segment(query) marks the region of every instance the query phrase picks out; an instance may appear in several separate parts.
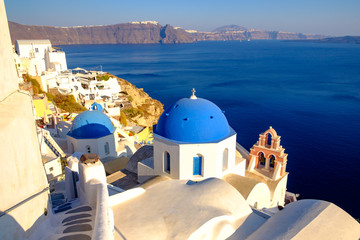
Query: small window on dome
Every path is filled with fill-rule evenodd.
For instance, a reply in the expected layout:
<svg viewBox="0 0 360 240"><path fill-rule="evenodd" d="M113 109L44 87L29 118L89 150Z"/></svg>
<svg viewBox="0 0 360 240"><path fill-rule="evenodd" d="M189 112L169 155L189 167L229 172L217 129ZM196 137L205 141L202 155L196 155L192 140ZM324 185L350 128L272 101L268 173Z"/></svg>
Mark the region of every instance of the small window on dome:
<svg viewBox="0 0 360 240"><path fill-rule="evenodd" d="M174 104L174 108L177 108L178 107L177 103L175 106Z"/></svg>
<svg viewBox="0 0 360 240"><path fill-rule="evenodd" d="M185 121L186 121L189 119L187 118L182 119Z"/></svg>
<svg viewBox="0 0 360 240"><path fill-rule="evenodd" d="M215 117L211 116L210 115L210 119L213 119Z"/></svg>

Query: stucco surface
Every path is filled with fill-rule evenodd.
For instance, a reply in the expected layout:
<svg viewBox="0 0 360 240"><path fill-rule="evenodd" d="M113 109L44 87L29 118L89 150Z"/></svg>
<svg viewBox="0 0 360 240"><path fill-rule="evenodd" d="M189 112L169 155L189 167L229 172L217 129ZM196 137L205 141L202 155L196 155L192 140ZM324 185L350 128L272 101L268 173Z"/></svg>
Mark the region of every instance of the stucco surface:
<svg viewBox="0 0 360 240"><path fill-rule="evenodd" d="M247 216L252 212L245 200L233 187L220 179L212 178L200 182L186 185L186 181L172 180L160 182L147 188L145 193L135 198L113 207L115 227L125 239L187 239L191 237L195 239L209 234L220 235L223 239L232 234L239 225L239 221Z"/></svg>
<svg viewBox="0 0 360 240"><path fill-rule="evenodd" d="M47 187L47 182L44 168L42 164L39 143L37 137L34 117L32 111L32 103L31 96L21 92L16 92L9 97L4 101L0 103L0 139L7 140L0 143L0 150L2 157L0 158L1 166L6 166L6 168L3 167L0 176L0 181L2 184L0 190L1 201L0 210L4 210L40 191Z"/></svg>
<svg viewBox="0 0 360 240"><path fill-rule="evenodd" d="M256 206L258 208L269 207L270 201L270 191L266 184L253 179L238 175L237 174L229 173L223 177L223 181L224 180L230 184L239 191L249 204L253 206L257 203Z"/></svg>
<svg viewBox="0 0 360 240"><path fill-rule="evenodd" d="M247 239L249 240L276 239L294 239L298 240L303 239L352 239L358 239L360 235L360 224L347 213L335 205L326 201L316 200L301 200L287 205L284 209L272 217Z"/></svg>

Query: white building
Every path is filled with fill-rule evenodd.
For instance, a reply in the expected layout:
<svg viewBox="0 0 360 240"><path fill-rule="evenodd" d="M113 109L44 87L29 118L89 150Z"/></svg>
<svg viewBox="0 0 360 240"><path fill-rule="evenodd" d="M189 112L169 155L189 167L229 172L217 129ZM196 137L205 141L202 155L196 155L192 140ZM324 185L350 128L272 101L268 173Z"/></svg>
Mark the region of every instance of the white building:
<svg viewBox="0 0 360 240"><path fill-rule="evenodd" d="M138 171L139 179L146 179L146 176L163 175L168 176L174 179L203 179L211 177L216 177L220 178L231 171L236 170L239 175L245 176L245 159L241 158L236 158L236 132L230 127L224 114L215 104L205 99L198 98L194 95L189 98L183 98L173 104L163 113L154 129L154 162L150 165L145 162L138 165Z"/></svg>
<svg viewBox="0 0 360 240"><path fill-rule="evenodd" d="M116 127L114 127L109 117L100 111L96 110L86 111L76 116L72 123L72 126L67 135L68 152L72 153L77 152L90 153L94 153L99 155L101 159L111 157L115 158L118 157L117 149L118 138L116 134Z"/></svg>
<svg viewBox="0 0 360 240"><path fill-rule="evenodd" d="M54 71L59 72L68 70L67 69L67 65L65 53L58 48L54 47L50 47L48 51L45 51L45 56L46 70L49 71Z"/></svg>
<svg viewBox="0 0 360 240"><path fill-rule="evenodd" d="M42 75L44 71L54 71L58 72L67 70L67 66L65 54L64 52L59 50L59 49L51 46L50 40L15 40L15 51L24 62L28 69L29 74L34 76L38 76Z"/></svg>
<svg viewBox="0 0 360 240"><path fill-rule="evenodd" d="M249 162L254 165L260 161L257 156L252 156L250 161L250 153L236 143L236 132L230 127L224 114L215 104L205 99L195 97L193 89L193 95L189 98L180 99L165 110L153 130L154 140L152 158L142 159L137 160L137 170L138 182L142 183L156 176L164 176L174 179L200 181L209 178L214 177L222 179L229 183L241 193L250 205L256 208L283 206L285 202L285 197L287 181L286 160L282 160L270 146L265 147L267 155L276 156L277 169L281 169L281 174L277 174L275 179L271 173L275 170L273 165L265 170L258 164L254 167L248 167ZM279 138L274 129L269 128L275 140ZM283 148L281 152L285 157ZM268 130L264 135L268 136ZM130 163L134 164L131 158ZM277 145L281 144L278 140Z"/></svg>
<svg viewBox="0 0 360 240"><path fill-rule="evenodd" d="M75 99L80 100L86 101L91 100L113 100L118 99L118 95L121 91L121 88L116 78L109 78L107 81L103 80L87 80L81 79L71 74L67 74L63 73L58 76L56 80L56 88L58 88L59 92L63 94L70 94L74 95ZM52 82L52 86L54 85Z"/></svg>

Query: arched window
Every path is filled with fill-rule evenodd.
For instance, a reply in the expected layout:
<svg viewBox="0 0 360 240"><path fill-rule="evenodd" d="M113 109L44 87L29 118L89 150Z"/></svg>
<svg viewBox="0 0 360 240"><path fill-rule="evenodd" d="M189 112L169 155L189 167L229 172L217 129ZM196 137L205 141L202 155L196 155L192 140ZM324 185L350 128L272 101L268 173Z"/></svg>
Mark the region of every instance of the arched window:
<svg viewBox="0 0 360 240"><path fill-rule="evenodd" d="M258 155L259 162L261 166L265 166L265 164L266 160L264 155L261 151Z"/></svg>
<svg viewBox="0 0 360 240"><path fill-rule="evenodd" d="M107 141L104 146L106 156L107 155L110 153L109 144Z"/></svg>
<svg viewBox="0 0 360 240"><path fill-rule="evenodd" d="M267 135L267 139L266 144L271 147L272 137L272 136L269 132Z"/></svg>
<svg viewBox="0 0 360 240"><path fill-rule="evenodd" d="M272 155L270 157L270 167L273 168L274 168L275 162L275 157L276 156Z"/></svg>
<svg viewBox="0 0 360 240"><path fill-rule="evenodd" d="M170 174L170 165L171 167L170 154L166 151L165 150L163 158L164 166L164 172L166 172Z"/></svg>
<svg viewBox="0 0 360 240"><path fill-rule="evenodd" d="M86 147L86 149L87 153L91 153L91 148L88 144Z"/></svg>
<svg viewBox="0 0 360 240"><path fill-rule="evenodd" d="M194 157L193 158L193 175L198 176L202 176L203 174L203 156L199 154L198 154Z"/></svg>
<svg viewBox="0 0 360 240"><path fill-rule="evenodd" d="M223 158L222 167L222 171L224 171L228 169L228 149L226 148L223 153Z"/></svg>

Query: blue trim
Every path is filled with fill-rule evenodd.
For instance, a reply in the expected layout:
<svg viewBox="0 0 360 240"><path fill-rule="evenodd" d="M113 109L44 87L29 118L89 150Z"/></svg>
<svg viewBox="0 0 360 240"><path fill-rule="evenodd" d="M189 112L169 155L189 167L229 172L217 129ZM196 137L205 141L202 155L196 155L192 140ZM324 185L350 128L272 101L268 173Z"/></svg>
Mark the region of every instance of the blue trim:
<svg viewBox="0 0 360 240"><path fill-rule="evenodd" d="M44 140L45 142L48 146L53 152L57 157L60 157L61 155L57 150L45 136L44 135Z"/></svg>
<svg viewBox="0 0 360 240"><path fill-rule="evenodd" d="M202 157L198 156L197 157L193 157L193 175L202 175Z"/></svg>
<svg viewBox="0 0 360 240"><path fill-rule="evenodd" d="M91 109L94 110L103 111L103 109L102 105L96 102L95 102L91 105Z"/></svg>

